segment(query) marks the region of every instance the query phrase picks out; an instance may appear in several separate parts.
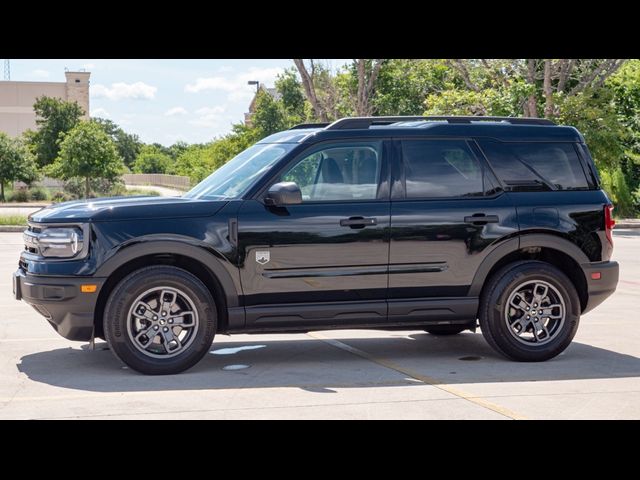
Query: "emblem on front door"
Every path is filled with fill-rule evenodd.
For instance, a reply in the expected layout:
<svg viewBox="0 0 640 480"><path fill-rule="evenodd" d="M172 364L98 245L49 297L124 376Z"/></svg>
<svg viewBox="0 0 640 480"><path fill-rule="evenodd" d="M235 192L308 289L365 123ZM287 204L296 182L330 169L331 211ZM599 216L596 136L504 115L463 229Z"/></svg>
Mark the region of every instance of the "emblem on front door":
<svg viewBox="0 0 640 480"><path fill-rule="evenodd" d="M268 251L256 251L256 262L262 265L264 265L270 261L270 252Z"/></svg>

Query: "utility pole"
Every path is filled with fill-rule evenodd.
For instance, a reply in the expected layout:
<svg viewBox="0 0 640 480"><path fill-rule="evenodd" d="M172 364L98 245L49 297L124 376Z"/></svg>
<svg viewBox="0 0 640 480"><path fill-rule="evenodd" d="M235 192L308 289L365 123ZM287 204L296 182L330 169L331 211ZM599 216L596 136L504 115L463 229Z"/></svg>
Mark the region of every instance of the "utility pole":
<svg viewBox="0 0 640 480"><path fill-rule="evenodd" d="M5 59L4 62L4 79L5 81L9 81L10 79L10 61L9 59Z"/></svg>

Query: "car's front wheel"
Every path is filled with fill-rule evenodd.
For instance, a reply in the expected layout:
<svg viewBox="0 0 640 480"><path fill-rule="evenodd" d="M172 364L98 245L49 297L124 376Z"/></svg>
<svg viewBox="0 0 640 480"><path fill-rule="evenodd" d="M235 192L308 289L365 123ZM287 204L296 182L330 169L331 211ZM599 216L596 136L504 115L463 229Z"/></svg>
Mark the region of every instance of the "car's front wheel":
<svg viewBox="0 0 640 480"><path fill-rule="evenodd" d="M106 304L103 321L105 338L114 354L131 368L145 374L157 375L178 373L195 365L209 350L216 331L216 307L210 292L198 278L183 269L170 266L152 266L135 271L123 279L113 290Z"/></svg>
<svg viewBox="0 0 640 480"><path fill-rule="evenodd" d="M535 261L522 261L507 265L490 278L484 289L480 304L479 319L482 334L491 346L500 353L511 359L519 361L543 361L555 357L568 347L577 331L581 310L578 294L571 280L558 268L545 262Z"/></svg>

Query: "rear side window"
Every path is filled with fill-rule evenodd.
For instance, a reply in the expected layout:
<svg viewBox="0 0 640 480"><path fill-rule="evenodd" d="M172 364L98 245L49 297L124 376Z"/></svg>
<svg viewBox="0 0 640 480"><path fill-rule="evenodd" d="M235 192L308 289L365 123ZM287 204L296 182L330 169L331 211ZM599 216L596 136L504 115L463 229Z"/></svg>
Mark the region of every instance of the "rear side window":
<svg viewBox="0 0 640 480"><path fill-rule="evenodd" d="M461 140L408 140L402 142L405 172L407 198L438 198L470 196L482 196L484 191L482 166L469 148L466 142Z"/></svg>
<svg viewBox="0 0 640 480"><path fill-rule="evenodd" d="M519 191L542 190L572 190L589 189L588 182L573 143L507 143L488 141L479 141L480 145L496 174L510 190Z"/></svg>

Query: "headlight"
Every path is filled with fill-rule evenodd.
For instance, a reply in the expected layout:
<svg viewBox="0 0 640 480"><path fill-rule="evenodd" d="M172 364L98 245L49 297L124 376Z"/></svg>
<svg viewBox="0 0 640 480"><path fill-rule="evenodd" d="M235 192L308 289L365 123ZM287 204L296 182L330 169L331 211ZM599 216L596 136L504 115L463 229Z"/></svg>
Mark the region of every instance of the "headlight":
<svg viewBox="0 0 640 480"><path fill-rule="evenodd" d="M31 226L23 234L26 250L44 257L63 258L69 258L74 257L84 250L85 243L83 230L78 227L39 227Z"/></svg>

